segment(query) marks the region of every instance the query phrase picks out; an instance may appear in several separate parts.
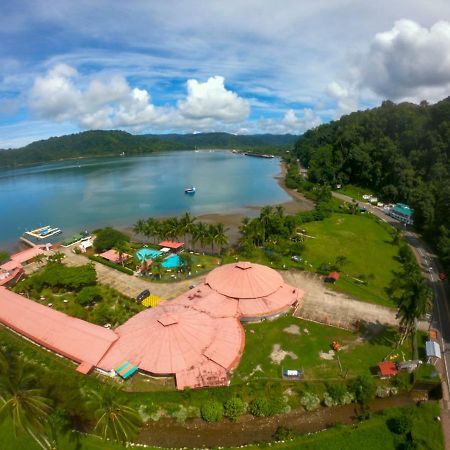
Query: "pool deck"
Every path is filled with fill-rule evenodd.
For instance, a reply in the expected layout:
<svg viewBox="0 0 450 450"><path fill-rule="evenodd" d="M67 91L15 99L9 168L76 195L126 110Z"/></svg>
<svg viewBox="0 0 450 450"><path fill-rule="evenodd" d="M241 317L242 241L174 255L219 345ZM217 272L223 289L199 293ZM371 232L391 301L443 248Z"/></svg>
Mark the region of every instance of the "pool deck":
<svg viewBox="0 0 450 450"><path fill-rule="evenodd" d="M175 282L165 283L154 282L135 276L131 276L97 262L93 262L95 267L97 275L98 281L102 284L112 287L124 295L129 297L134 298L145 289L149 289L151 293L156 295L165 300L171 299L189 290L190 285L200 283L204 281L205 275ZM69 266L80 266L92 262L84 256L74 254L70 249L60 248L59 250L67 256L63 262Z"/></svg>

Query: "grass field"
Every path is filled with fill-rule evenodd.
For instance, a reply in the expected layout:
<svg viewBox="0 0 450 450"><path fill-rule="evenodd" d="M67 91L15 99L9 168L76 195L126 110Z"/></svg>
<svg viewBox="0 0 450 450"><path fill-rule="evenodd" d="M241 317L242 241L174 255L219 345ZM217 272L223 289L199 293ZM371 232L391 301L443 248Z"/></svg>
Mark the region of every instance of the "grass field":
<svg viewBox="0 0 450 450"><path fill-rule="evenodd" d="M396 342L397 334L394 329L383 329L376 333L367 333L367 339L361 339L358 335L345 330L301 320L291 316L285 316L273 321L245 325L246 343L244 354L239 365L232 378L232 384L235 384L258 379L281 379L281 369L304 369L306 380L320 380L341 379L344 374L350 377L365 373L370 374L376 366L392 349ZM322 359L319 354L329 352L333 340L339 341L344 348L338 353L342 367L342 372L336 357L330 360ZM282 351L289 352L279 364L275 363L271 355L276 344ZM412 356L407 343L403 350L407 359ZM300 334L292 334L292 330L299 331Z"/></svg>
<svg viewBox="0 0 450 450"><path fill-rule="evenodd" d="M420 406L400 409L389 409L384 414L376 415L365 421L355 426L340 426L324 431L310 435L304 435L284 443L274 444L270 447L280 450L296 450L300 448L307 450L380 450L392 450L400 448L415 448L433 450L443 450L444 446L441 425L435 418L439 413L439 407L437 403L427 403ZM390 418L399 416L404 414L412 418L412 438L418 447L400 447L405 441L405 436L394 434L388 428L387 422ZM261 445L245 447L250 450L266 447Z"/></svg>
<svg viewBox="0 0 450 450"><path fill-rule="evenodd" d="M372 190L366 188L362 188L358 186L351 185L347 185L336 191L337 192L341 194L346 195L353 198L357 200L364 201L362 197L364 195L373 195L373 191L370 191Z"/></svg>
<svg viewBox="0 0 450 450"><path fill-rule="evenodd" d="M335 264L338 257L345 257L345 261L342 265L341 278L333 288L355 297L366 301L391 307L395 306L386 294L385 289L392 280L394 271L399 271L401 267L399 262L395 258L398 252L398 246L391 244L392 239L387 227L379 223L372 217L365 215L334 214L333 216L323 221L304 224L304 228L308 234L315 237L307 239L303 257L311 265L310 269L317 270L322 263ZM356 280L364 281L364 284Z"/></svg>

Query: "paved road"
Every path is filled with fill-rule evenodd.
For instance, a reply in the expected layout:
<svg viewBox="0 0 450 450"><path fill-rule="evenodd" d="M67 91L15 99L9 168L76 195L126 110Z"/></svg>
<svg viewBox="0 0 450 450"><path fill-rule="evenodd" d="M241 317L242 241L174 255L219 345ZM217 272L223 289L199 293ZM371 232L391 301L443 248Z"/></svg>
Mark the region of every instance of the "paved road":
<svg viewBox="0 0 450 450"><path fill-rule="evenodd" d="M408 227L384 213L382 209L363 202L358 202L364 205L369 211L391 225L403 231L406 240L414 252L424 275L427 279L434 293L434 301L431 322L431 326L439 331L441 339L441 346L443 354L443 388L444 408L442 420L445 421L444 429L446 436L446 448L450 448L450 291L448 281L444 282L440 281L438 274L442 269L439 261L437 257L419 236ZM353 198L337 193L333 192L333 196L337 198L348 202L352 202Z"/></svg>

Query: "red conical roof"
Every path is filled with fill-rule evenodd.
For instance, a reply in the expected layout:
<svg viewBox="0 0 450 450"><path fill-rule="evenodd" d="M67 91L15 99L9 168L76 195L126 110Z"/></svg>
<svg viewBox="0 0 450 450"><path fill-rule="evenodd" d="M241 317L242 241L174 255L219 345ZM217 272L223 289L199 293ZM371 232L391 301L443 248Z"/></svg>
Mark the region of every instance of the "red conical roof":
<svg viewBox="0 0 450 450"><path fill-rule="evenodd" d="M219 293L228 297L244 299L257 298L268 296L278 290L285 283L279 273L269 267L258 264L246 262L238 262L236 263L227 264L217 268L208 274L206 278L206 284Z"/></svg>

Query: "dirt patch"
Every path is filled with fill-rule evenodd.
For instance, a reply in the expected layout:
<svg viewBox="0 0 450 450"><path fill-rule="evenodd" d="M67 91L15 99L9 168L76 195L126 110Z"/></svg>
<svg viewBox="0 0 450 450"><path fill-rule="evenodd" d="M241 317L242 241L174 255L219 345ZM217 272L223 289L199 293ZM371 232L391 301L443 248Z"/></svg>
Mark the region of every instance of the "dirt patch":
<svg viewBox="0 0 450 450"><path fill-rule="evenodd" d="M283 350L280 346L279 344L274 344L272 351L270 355L271 361L276 364L279 364L288 356L295 360L299 358L297 356L295 353Z"/></svg>
<svg viewBox="0 0 450 450"><path fill-rule="evenodd" d="M290 325L290 326L282 330L285 332L289 334L296 335L301 335L300 328L299 326L295 325Z"/></svg>
<svg viewBox="0 0 450 450"><path fill-rule="evenodd" d="M333 360L335 355L335 352L332 350L331 350L327 352L319 352L319 357L324 360Z"/></svg>

